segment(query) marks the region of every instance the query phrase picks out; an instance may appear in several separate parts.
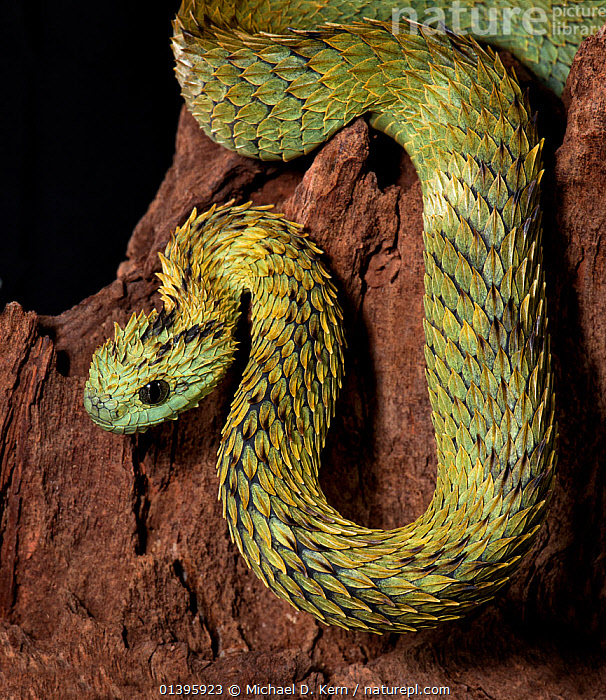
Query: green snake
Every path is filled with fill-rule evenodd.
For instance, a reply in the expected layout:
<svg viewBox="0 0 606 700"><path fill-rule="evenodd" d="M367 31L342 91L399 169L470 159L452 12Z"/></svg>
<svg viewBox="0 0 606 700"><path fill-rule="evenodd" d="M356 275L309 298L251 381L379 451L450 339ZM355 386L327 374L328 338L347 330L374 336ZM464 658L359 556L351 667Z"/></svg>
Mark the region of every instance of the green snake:
<svg viewBox="0 0 606 700"><path fill-rule="evenodd" d="M136 315L94 354L83 401L96 424L117 434L139 432L193 407L221 381L234 356L241 295L251 293L251 352L222 434L218 458L219 493L232 538L255 574L280 597L328 624L376 632L408 632L457 618L501 590L531 545L547 511L556 465L556 426L540 235L541 143L528 102L516 79L491 48L482 48L468 33L481 34L471 12L461 16L457 31L408 23L384 3L249 0L249 4L184 0L174 24L176 70L189 109L210 138L246 156L286 160L311 151L353 118L363 115L407 150L421 179L424 205L426 372L437 445L438 466L435 493L427 511L410 525L389 531L364 528L344 518L326 501L318 482L321 454L343 374L342 314L331 278L320 260L321 251L292 223L263 207L229 204L191 215L172 235L160 264L162 311ZM579 14L567 22L580 30L561 36L552 25L556 9L550 0L517 3L510 35L482 37L528 64L541 81L560 93L584 27L597 27L606 18ZM546 34L528 31L528 17L537 18L537 5L549 20ZM433 1L417 0L410 4L421 24ZM489 3L504 12L506 3ZM606 0L589 5L602 9Z"/></svg>

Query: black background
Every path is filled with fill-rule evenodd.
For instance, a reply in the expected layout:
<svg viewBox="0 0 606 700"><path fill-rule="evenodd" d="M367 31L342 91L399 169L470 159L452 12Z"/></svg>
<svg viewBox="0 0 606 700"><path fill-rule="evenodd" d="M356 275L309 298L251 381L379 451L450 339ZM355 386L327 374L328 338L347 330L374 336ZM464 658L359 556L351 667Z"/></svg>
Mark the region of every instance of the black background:
<svg viewBox="0 0 606 700"><path fill-rule="evenodd" d="M0 311L6 302L16 300L29 310L44 314L58 314L113 280L133 227L145 212L171 162L181 97L174 73L170 47L171 21L179 2L106 1L99 3L9 0L1 4L2 85L0 118L1 168L0 199Z"/></svg>

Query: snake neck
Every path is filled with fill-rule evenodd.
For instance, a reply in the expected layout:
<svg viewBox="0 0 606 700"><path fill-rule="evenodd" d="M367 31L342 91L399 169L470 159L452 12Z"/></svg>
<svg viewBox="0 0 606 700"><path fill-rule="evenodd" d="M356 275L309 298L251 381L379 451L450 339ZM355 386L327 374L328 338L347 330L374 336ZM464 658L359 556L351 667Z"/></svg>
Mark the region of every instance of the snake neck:
<svg viewBox="0 0 606 700"><path fill-rule="evenodd" d="M228 232L229 248L220 277L234 288L236 299L244 290L251 294L251 353L224 428L218 464L224 512L229 513L232 535L242 549L245 542L247 554L259 552L253 540L247 536L250 520L247 507L253 503L264 509L266 495L279 492L287 504L292 502L290 491L306 499L309 504L324 498L317 483L320 455L333 414L335 401L342 381L344 337L342 327L342 314L330 276L319 260L320 250L301 233L296 225L268 212L246 205L235 210L248 219L233 239ZM213 243L206 238L204 248Z"/></svg>
<svg viewBox="0 0 606 700"><path fill-rule="evenodd" d="M280 395L280 415L294 406L297 415L304 414L302 388L312 394L304 400L316 407L311 395L322 394L321 385L302 370L310 363L312 349L321 380L327 382L324 392L326 415L319 420L329 423L338 384L342 375L342 347L341 312L336 302L336 293L325 270L318 262L320 251L300 230L298 226L269 211L271 207L235 206L214 207L199 217L195 209L186 223L173 236L162 259L163 271L159 276L163 283L159 291L167 314L187 308L190 324L194 321L202 326L216 328L217 343L213 349L214 359L207 362L213 379L204 390L204 395L218 384L233 358L235 343L234 332L240 313L241 296L247 292L251 297L251 355L238 396L243 396L248 386L247 403L264 388L274 396ZM286 406L281 390L286 382L295 404ZM327 425L318 431L318 451L323 443ZM276 382L276 376L282 372L285 382ZM183 273L189 265L189 274Z"/></svg>

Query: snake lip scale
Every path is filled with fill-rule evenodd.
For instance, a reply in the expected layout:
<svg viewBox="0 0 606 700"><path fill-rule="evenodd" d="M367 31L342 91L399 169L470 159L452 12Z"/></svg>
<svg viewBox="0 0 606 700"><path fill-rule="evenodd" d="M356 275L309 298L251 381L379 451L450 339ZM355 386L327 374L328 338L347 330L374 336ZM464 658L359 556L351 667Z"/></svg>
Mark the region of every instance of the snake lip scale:
<svg viewBox="0 0 606 700"><path fill-rule="evenodd" d="M414 523L389 531L364 528L342 517L326 500L318 481L321 455L343 375L342 315L334 286L317 247L298 226L268 208L230 202L200 214L195 210L171 236L160 264L162 312L138 313L94 354L84 396L85 409L101 428L124 435L142 431L195 406L219 383L233 360L241 295L251 294L251 352L222 433L218 457L219 495L232 539L256 575L280 597L324 622L353 630L405 633L455 619L495 596L529 550L546 515L554 481L557 433L541 246L540 182L542 145L531 110L515 76L492 49L445 29L394 33L381 3L253 1L249 4L184 0L174 23L176 70L188 108L211 139L244 155L284 161L312 151L353 118L366 114L373 127L386 133L409 152L421 180L424 206L426 371L438 457L437 483L430 506ZM579 38L529 37L517 24L512 35L492 39L528 64L544 83L561 92ZM411 3L420 12L430 6L428 0ZM537 3L552 10L550 0Z"/></svg>

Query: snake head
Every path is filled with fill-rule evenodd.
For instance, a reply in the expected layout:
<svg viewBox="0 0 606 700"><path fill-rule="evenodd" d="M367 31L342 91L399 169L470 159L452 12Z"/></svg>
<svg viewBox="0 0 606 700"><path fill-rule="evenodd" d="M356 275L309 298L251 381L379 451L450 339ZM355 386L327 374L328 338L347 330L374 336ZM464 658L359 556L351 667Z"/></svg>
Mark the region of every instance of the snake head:
<svg viewBox="0 0 606 700"><path fill-rule="evenodd" d="M198 323L187 322L183 327L183 319L174 313L158 312L154 310L147 316L143 313L133 315L124 330L115 323L115 335L94 352L84 393L84 405L92 420L100 427L113 433L126 434L145 431L149 427L170 419L176 419L180 413L198 405L199 400L211 391L222 377L231 361L235 347L230 329L217 319Z"/></svg>

